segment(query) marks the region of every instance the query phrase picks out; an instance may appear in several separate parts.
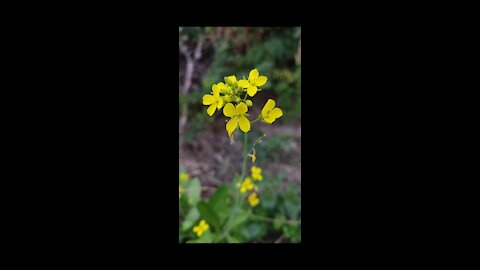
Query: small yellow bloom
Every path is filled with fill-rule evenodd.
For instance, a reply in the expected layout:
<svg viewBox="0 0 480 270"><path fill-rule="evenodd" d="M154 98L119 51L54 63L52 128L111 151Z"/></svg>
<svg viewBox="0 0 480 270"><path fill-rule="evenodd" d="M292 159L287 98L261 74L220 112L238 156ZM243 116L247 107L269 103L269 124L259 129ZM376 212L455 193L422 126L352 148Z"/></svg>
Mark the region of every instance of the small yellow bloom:
<svg viewBox="0 0 480 270"><path fill-rule="evenodd" d="M253 207L257 206L260 202L260 201L257 196L257 193L252 193L248 198L249 204L250 202L251 207Z"/></svg>
<svg viewBox="0 0 480 270"><path fill-rule="evenodd" d="M189 175L188 173L181 173L180 176L180 180L184 181L188 180L190 176Z"/></svg>
<svg viewBox="0 0 480 270"><path fill-rule="evenodd" d="M266 123L271 124L278 118L282 116L283 114L282 110L279 108L274 108L275 106L275 101L271 99L269 99L263 108L261 113L261 117L262 121Z"/></svg>
<svg viewBox="0 0 480 270"><path fill-rule="evenodd" d="M227 84L228 85L232 86L236 86L237 80L235 75L230 75L232 76L225 77L225 81Z"/></svg>
<svg viewBox="0 0 480 270"><path fill-rule="evenodd" d="M183 188L180 184L179 187L179 200L181 197L182 192L183 194Z"/></svg>
<svg viewBox="0 0 480 270"><path fill-rule="evenodd" d="M243 193L247 193L245 192L250 191L254 189L254 186L251 181L251 178L247 177L243 183L242 184L240 188L240 192Z"/></svg>
<svg viewBox="0 0 480 270"><path fill-rule="evenodd" d="M197 234L198 237L201 237L204 232L209 228L209 226L206 222L205 220L201 220L198 226L196 226L193 228L193 232Z"/></svg>
<svg viewBox="0 0 480 270"><path fill-rule="evenodd" d="M258 167L254 166L251 167L251 172L252 178L256 181L261 181L263 180L262 169Z"/></svg>
<svg viewBox="0 0 480 270"><path fill-rule="evenodd" d="M233 137L233 133L239 125L242 131L246 133L246 132L250 131L250 121L245 116L248 110L248 106L242 102L235 106L231 103L226 104L223 109L224 115L231 118L226 125L226 129L231 139Z"/></svg>
<svg viewBox="0 0 480 270"><path fill-rule="evenodd" d="M257 92L258 91L258 87L261 86L265 85L267 81L267 77L265 76L259 76L259 73L257 69L254 69L250 71L248 81L243 79L239 81L238 80L238 85L243 88L247 88L247 91L248 95L253 97Z"/></svg>
<svg viewBox="0 0 480 270"><path fill-rule="evenodd" d="M223 105L223 100L220 96L220 91L222 88L223 83L220 84L214 84L212 85L212 89L213 95L207 94L203 96L203 104L206 105L210 105L207 110L207 115L212 116L216 110L217 109L221 109Z"/></svg>
<svg viewBox="0 0 480 270"><path fill-rule="evenodd" d="M256 155L254 154L249 154L250 157L251 155L252 163L256 161Z"/></svg>

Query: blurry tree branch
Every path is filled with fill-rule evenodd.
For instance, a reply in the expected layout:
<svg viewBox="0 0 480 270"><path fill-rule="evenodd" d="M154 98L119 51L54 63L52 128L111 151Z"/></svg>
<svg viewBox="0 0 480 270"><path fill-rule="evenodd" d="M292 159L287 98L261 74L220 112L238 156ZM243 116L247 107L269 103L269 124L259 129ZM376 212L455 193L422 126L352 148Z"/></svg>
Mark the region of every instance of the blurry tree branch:
<svg viewBox="0 0 480 270"><path fill-rule="evenodd" d="M179 43L179 48L181 53L185 56L186 62L186 69L182 86L180 90L181 95L186 95L191 87L192 83L192 76L193 76L196 64L202 56L202 52L204 39L204 35L200 35L198 39L194 51L190 50L185 43L184 39L180 38ZM187 123L188 119L188 106L185 102L182 106L181 111L179 126L179 131L180 135L184 133L184 129Z"/></svg>

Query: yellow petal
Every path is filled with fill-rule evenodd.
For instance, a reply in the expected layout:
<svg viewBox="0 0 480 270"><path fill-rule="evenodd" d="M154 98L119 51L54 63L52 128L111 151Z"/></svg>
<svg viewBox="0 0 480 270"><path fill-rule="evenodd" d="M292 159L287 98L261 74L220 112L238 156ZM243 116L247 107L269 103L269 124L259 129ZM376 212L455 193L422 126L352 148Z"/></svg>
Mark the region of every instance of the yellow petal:
<svg viewBox="0 0 480 270"><path fill-rule="evenodd" d="M265 105L262 110L262 114L263 118L267 118L269 116L268 114L275 106L275 101L273 99L269 99Z"/></svg>
<svg viewBox="0 0 480 270"><path fill-rule="evenodd" d="M269 112L268 117L271 117L276 119L277 118L281 117L283 114L282 110L279 108L274 108L273 110Z"/></svg>
<svg viewBox="0 0 480 270"><path fill-rule="evenodd" d="M242 87L243 88L248 88L250 85L250 83L246 80L243 79L238 82L238 86Z"/></svg>
<svg viewBox="0 0 480 270"><path fill-rule="evenodd" d="M221 109L224 103L222 98L218 98L217 103L217 109Z"/></svg>
<svg viewBox="0 0 480 270"><path fill-rule="evenodd" d="M223 109L223 111L224 115L228 117L232 117L236 115L236 111L234 105L231 103L227 103Z"/></svg>
<svg viewBox="0 0 480 270"><path fill-rule="evenodd" d="M238 119L234 118L233 118L229 120L226 125L226 129L228 133L228 134L232 134L238 125Z"/></svg>
<svg viewBox="0 0 480 270"><path fill-rule="evenodd" d="M247 90L248 95L252 97L257 93L258 89L256 86L249 86Z"/></svg>
<svg viewBox="0 0 480 270"><path fill-rule="evenodd" d="M196 226L193 228L193 232L197 233L200 229L198 226Z"/></svg>
<svg viewBox="0 0 480 270"><path fill-rule="evenodd" d="M252 69L254 70L251 70L249 74L249 78L248 78L250 83L251 83L255 82L258 77L259 73L257 69Z"/></svg>
<svg viewBox="0 0 480 270"><path fill-rule="evenodd" d="M250 131L250 122L246 117L242 116L241 115L238 119L239 124L240 128L243 132L247 132Z"/></svg>
<svg viewBox="0 0 480 270"><path fill-rule="evenodd" d="M215 111L217 106L216 103L212 103L214 104L211 104L207 110L207 114L210 116L212 116L213 115Z"/></svg>
<svg viewBox="0 0 480 270"><path fill-rule="evenodd" d="M219 96L219 93L221 88L218 86L220 85L214 84L212 86L212 91L214 96Z"/></svg>
<svg viewBox="0 0 480 270"><path fill-rule="evenodd" d="M263 119L266 123L271 124L275 121L275 118L271 117L264 117Z"/></svg>
<svg viewBox="0 0 480 270"><path fill-rule="evenodd" d="M257 86L261 86L265 85L267 81L267 77L265 76L259 76L255 82L256 87Z"/></svg>
<svg viewBox="0 0 480 270"><path fill-rule="evenodd" d="M235 75L230 75L232 76L228 76L226 79L226 82L232 84L234 84L237 80Z"/></svg>
<svg viewBox="0 0 480 270"><path fill-rule="evenodd" d="M211 105L215 100L213 96L208 94L207 94L203 96L203 104L206 105Z"/></svg>
<svg viewBox="0 0 480 270"><path fill-rule="evenodd" d="M236 107L236 115L241 115L247 112L248 110L248 109L247 105L243 102L239 103Z"/></svg>

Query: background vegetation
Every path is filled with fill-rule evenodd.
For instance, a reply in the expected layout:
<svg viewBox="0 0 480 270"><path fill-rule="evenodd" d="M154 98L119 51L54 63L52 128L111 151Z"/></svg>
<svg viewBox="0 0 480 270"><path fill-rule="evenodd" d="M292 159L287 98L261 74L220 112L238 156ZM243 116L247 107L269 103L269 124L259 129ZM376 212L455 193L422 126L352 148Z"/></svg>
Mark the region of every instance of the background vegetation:
<svg viewBox="0 0 480 270"><path fill-rule="evenodd" d="M246 204L235 229L229 242L301 242L301 209L300 205L301 181L301 52L301 28L295 27L179 27L179 149L181 170L189 173L193 178L187 181L179 181L188 191L180 201L179 230L179 242L198 241L192 231L192 227L198 223L200 215L195 208L201 198L223 197L232 180L233 172L241 170L242 156L242 147L238 136L235 144L231 145L226 132L224 118L219 112L210 118L206 113L206 107L201 102L203 95L211 91L211 85L223 80L224 75L242 74L247 77L250 70L255 68L268 77L268 81L261 92L255 96L254 105L250 110L256 116L269 98L273 98L284 112L284 116L276 121L274 125L261 125L261 129L249 137L251 143L264 132L268 136L256 147L257 153L256 165L264 169L264 178L260 205L252 210ZM212 206L219 211L228 211L219 206Z"/></svg>

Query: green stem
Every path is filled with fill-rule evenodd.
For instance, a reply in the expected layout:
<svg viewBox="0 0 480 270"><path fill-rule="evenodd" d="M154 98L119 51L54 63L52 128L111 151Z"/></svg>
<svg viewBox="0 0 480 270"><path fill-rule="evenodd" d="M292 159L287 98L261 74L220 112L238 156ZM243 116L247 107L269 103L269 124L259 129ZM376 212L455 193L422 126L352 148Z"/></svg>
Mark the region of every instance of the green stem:
<svg viewBox="0 0 480 270"><path fill-rule="evenodd" d="M236 191L235 202L233 207L232 208L231 214L228 221L227 222L227 227L224 232L219 238L217 241L219 242L229 235L231 228L233 222L236 216L238 209L239 211L241 192L240 194L240 189L235 189ZM244 133L243 156L243 160L242 173L240 178L240 182L242 182L245 176L247 160L247 151L248 133ZM233 184L235 185L235 180Z"/></svg>

